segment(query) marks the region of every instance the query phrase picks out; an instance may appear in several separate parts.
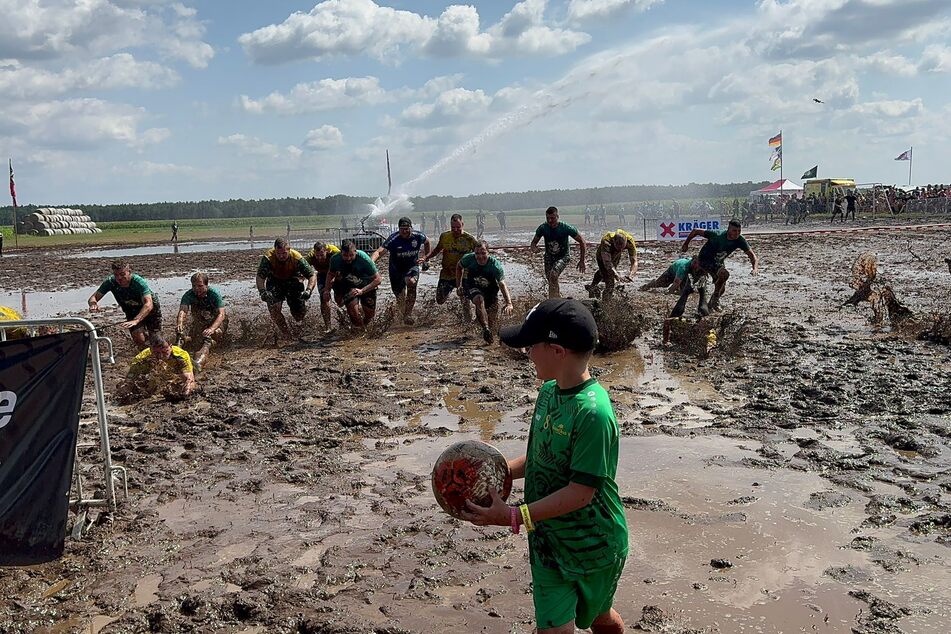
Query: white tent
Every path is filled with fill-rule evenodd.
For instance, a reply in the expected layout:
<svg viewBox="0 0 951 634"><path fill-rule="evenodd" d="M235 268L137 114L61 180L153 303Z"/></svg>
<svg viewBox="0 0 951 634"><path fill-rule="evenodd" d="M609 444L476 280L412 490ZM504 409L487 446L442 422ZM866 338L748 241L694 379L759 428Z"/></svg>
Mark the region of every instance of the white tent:
<svg viewBox="0 0 951 634"><path fill-rule="evenodd" d="M800 196L803 191L803 187L787 179L781 179L762 188L754 191L750 193L750 197L775 196L775 195L786 194L796 196Z"/></svg>

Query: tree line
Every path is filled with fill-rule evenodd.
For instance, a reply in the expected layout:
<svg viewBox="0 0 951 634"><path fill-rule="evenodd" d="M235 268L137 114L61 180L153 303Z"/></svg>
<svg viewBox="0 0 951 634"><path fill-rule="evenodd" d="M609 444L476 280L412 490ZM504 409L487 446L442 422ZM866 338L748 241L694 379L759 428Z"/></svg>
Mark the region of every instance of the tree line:
<svg viewBox="0 0 951 634"><path fill-rule="evenodd" d="M551 205L564 206L610 204L665 200L734 197L746 197L751 191L766 185L766 181L756 183L749 181L744 183L667 185L643 185L572 189L536 190L520 192L486 193L461 197L449 196L411 197L416 210L422 212L484 209L490 211L545 208ZM362 215L374 198L338 194L322 198L289 198L254 200L243 199L99 205L95 204L73 203L62 205L31 205L18 207L18 214L27 214L39 207L65 207L81 209L96 222L124 221L325 215ZM0 207L0 224L12 224L12 206Z"/></svg>

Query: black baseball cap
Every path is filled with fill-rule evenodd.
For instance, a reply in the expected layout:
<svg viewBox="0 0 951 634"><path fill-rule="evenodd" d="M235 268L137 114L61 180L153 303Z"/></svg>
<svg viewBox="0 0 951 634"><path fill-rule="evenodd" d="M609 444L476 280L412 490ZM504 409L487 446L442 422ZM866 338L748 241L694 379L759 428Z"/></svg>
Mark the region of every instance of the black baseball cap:
<svg viewBox="0 0 951 634"><path fill-rule="evenodd" d="M398 221L398 226L401 227L411 227L412 225L411 219L408 217L401 217Z"/></svg>
<svg viewBox="0 0 951 634"><path fill-rule="evenodd" d="M511 347L518 348L528 347L538 343L554 343L576 352L588 352L595 349L598 339L598 331L596 322L590 310L580 301L573 299L548 299L538 304L529 311L522 324L501 328L499 334L500 341Z"/></svg>

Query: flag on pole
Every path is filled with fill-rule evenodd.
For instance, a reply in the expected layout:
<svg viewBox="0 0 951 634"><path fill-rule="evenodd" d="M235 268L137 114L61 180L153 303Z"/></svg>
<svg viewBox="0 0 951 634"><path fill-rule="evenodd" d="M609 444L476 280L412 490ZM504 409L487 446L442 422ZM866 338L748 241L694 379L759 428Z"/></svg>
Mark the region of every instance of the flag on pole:
<svg viewBox="0 0 951 634"><path fill-rule="evenodd" d="M778 170L782 168L782 161L781 157L776 157L771 168L771 171L775 171Z"/></svg>
<svg viewBox="0 0 951 634"><path fill-rule="evenodd" d="M801 179L816 178L817 176L818 165L817 165L803 173Z"/></svg>
<svg viewBox="0 0 951 634"><path fill-rule="evenodd" d="M17 206L15 185L14 175L14 171L12 165L12 158L9 161L9 173L10 181L9 179L10 192L13 202L13 206L16 207Z"/></svg>
<svg viewBox="0 0 951 634"><path fill-rule="evenodd" d="M770 157L769 161L781 160L782 156L782 146L777 146Z"/></svg>
<svg viewBox="0 0 951 634"><path fill-rule="evenodd" d="M893 160L899 161L903 161L905 160L910 161L912 156L912 150L910 149L903 152L897 157Z"/></svg>
<svg viewBox="0 0 951 634"><path fill-rule="evenodd" d="M781 146L782 142L782 132L773 137L769 139L768 143L769 147L776 147Z"/></svg>

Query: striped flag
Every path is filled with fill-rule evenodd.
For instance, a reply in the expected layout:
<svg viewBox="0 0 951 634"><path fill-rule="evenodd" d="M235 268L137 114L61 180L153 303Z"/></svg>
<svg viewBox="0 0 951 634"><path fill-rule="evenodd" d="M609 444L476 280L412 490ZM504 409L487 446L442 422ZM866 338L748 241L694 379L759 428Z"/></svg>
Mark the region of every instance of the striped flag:
<svg viewBox="0 0 951 634"><path fill-rule="evenodd" d="M781 157L776 157L771 168L771 171L775 171L778 170L782 168L782 161Z"/></svg>
<svg viewBox="0 0 951 634"><path fill-rule="evenodd" d="M910 149L903 152L897 157L893 160L900 161L906 161L904 160L910 161L912 156L912 150Z"/></svg>
<svg viewBox="0 0 951 634"><path fill-rule="evenodd" d="M782 132L773 137L769 139L768 143L769 147L776 147L781 146L782 142Z"/></svg>
<svg viewBox="0 0 951 634"><path fill-rule="evenodd" d="M14 176L14 171L12 165L12 158L9 161L9 173L10 181L9 179L10 192L13 202L13 207L17 206L15 185Z"/></svg>

